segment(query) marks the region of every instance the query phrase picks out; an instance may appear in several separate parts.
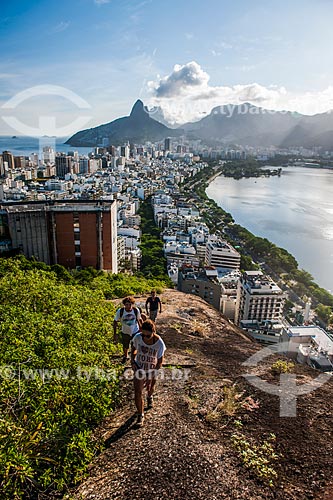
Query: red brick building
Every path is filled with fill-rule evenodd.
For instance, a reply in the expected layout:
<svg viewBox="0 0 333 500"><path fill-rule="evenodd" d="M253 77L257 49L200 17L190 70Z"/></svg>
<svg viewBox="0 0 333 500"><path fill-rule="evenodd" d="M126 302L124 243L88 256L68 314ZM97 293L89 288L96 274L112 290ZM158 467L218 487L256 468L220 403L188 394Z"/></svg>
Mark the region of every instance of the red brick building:
<svg viewBox="0 0 333 500"><path fill-rule="evenodd" d="M48 264L60 264L68 268L86 267L91 266L95 268L117 273L117 212L116 201L109 202L89 200L83 202L72 200L68 201L59 201L3 204L1 208L7 213L8 226L13 248L20 249L27 258L33 257Z"/></svg>

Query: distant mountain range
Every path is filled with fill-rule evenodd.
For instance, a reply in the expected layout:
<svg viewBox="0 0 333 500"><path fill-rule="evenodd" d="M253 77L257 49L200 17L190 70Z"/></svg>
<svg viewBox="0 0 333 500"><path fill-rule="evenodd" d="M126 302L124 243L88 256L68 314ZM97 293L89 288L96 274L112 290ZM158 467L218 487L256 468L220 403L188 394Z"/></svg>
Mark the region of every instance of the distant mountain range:
<svg viewBox="0 0 333 500"><path fill-rule="evenodd" d="M184 124L181 128L171 128L167 123L160 107L149 112L140 99L133 106L130 116L117 119L109 123L78 132L66 142L73 146L96 146L102 143L103 139L108 137L110 144L119 145L127 141L135 143L153 142L163 140L167 137L177 137L185 135L188 139L201 139L205 144L214 146L221 145L237 145L259 147L265 147L274 146L283 148L304 146L305 148L320 147L326 150L333 150L333 113L328 112L311 116L303 115L299 113L267 110L247 103L239 105L228 105L215 107L210 114L197 122ZM163 120L164 124L157 120Z"/></svg>
<svg viewBox="0 0 333 500"><path fill-rule="evenodd" d="M103 138L108 138L110 143L114 145L120 145L128 141L134 143L143 143L147 141L156 141L163 140L167 137L178 137L185 132L179 128L174 130L155 120L151 116L141 100L137 100L132 109L130 116L117 119L112 122L78 132L65 142L75 147L86 146L96 146L102 143Z"/></svg>

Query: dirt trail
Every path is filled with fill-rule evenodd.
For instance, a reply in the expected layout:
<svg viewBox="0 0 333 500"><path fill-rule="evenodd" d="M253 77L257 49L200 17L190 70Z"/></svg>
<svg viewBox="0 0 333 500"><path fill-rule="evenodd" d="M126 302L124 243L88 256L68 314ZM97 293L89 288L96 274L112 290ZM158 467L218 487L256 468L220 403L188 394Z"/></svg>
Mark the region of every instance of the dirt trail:
<svg viewBox="0 0 333 500"><path fill-rule="evenodd" d="M297 418L280 418L278 398L261 392L248 385L242 375L246 369L240 364L261 348L231 325L216 311L198 298L168 289L162 296L164 311L157 319L158 330L167 345L164 380L159 381L153 408L146 412L144 427L138 430L135 425L135 412L131 381L123 380L123 405L105 421L97 433L105 440L106 450L91 464L89 477L76 489L75 499L160 500L286 499L333 499L331 476L333 462L332 421L332 382L328 383L319 390L299 399ZM274 466L278 474L278 480L273 488L265 484L242 465L230 437L239 432L259 444L273 432L276 436L276 450L281 456ZM241 408L232 416L219 415L221 419L214 418L218 404L222 401L223 387L237 384L240 393L246 391L242 398L250 395L260 401L260 406L251 412ZM299 382L304 383L316 375L312 370L296 366ZM269 370L272 359L258 368L257 373L267 380L275 381ZM242 423L241 431L236 424L240 419ZM131 373L127 366L124 374Z"/></svg>

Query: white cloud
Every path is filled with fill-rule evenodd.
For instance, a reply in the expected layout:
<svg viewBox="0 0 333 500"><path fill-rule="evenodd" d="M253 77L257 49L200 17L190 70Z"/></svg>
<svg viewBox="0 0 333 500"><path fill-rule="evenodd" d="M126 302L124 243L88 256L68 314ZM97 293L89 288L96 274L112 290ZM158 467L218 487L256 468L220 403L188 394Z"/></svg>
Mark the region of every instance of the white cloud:
<svg viewBox="0 0 333 500"><path fill-rule="evenodd" d="M51 31L54 33L57 33L65 31L68 27L69 27L70 23L69 21L62 21L54 27Z"/></svg>
<svg viewBox="0 0 333 500"><path fill-rule="evenodd" d="M320 92L306 92L305 94L299 95L291 96L289 100L290 109L296 110L304 114L312 114L321 113L329 110L333 110L333 86L330 86L324 90Z"/></svg>
<svg viewBox="0 0 333 500"><path fill-rule="evenodd" d="M110 0L94 0L94 3L98 5L101 5L109 3Z"/></svg>
<svg viewBox="0 0 333 500"><path fill-rule="evenodd" d="M146 6L146 5L151 4L153 0L145 0L141 2L142 3L131 5L129 6L129 10L134 11L139 10Z"/></svg>
<svg viewBox="0 0 333 500"><path fill-rule="evenodd" d="M211 111L213 107L229 104L237 105L246 102L268 109L297 111L306 114L312 114L324 112L333 108L333 85L322 92L309 92L297 95L290 92L283 86L272 85L267 87L255 82L249 84L229 86L213 86L209 84L210 77L197 62L193 61L183 65L177 64L169 75L163 77L159 77L154 81L147 82L151 96L148 102L148 106L159 106L163 109L165 117L170 123L177 124L198 120ZM248 71L253 68L245 65L243 71Z"/></svg>
<svg viewBox="0 0 333 500"><path fill-rule="evenodd" d="M153 89L157 97L170 97L182 95L188 93L194 88L199 90L208 87L209 75L203 71L199 64L193 61L182 66L178 64L175 65L172 73L166 77L160 79L156 82L149 82L148 84L149 88Z"/></svg>

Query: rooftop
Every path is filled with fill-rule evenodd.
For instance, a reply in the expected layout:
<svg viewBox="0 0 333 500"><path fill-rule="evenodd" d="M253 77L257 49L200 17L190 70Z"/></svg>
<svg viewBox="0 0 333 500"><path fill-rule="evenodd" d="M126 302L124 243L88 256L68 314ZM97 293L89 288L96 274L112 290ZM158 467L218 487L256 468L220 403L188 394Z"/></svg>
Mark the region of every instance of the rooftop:
<svg viewBox="0 0 333 500"><path fill-rule="evenodd" d="M330 336L326 332L326 331L321 328L317 326L309 325L311 326L306 326L290 327L286 330L289 337L310 337L314 339L319 348L326 351L329 355L333 355L333 341Z"/></svg>

